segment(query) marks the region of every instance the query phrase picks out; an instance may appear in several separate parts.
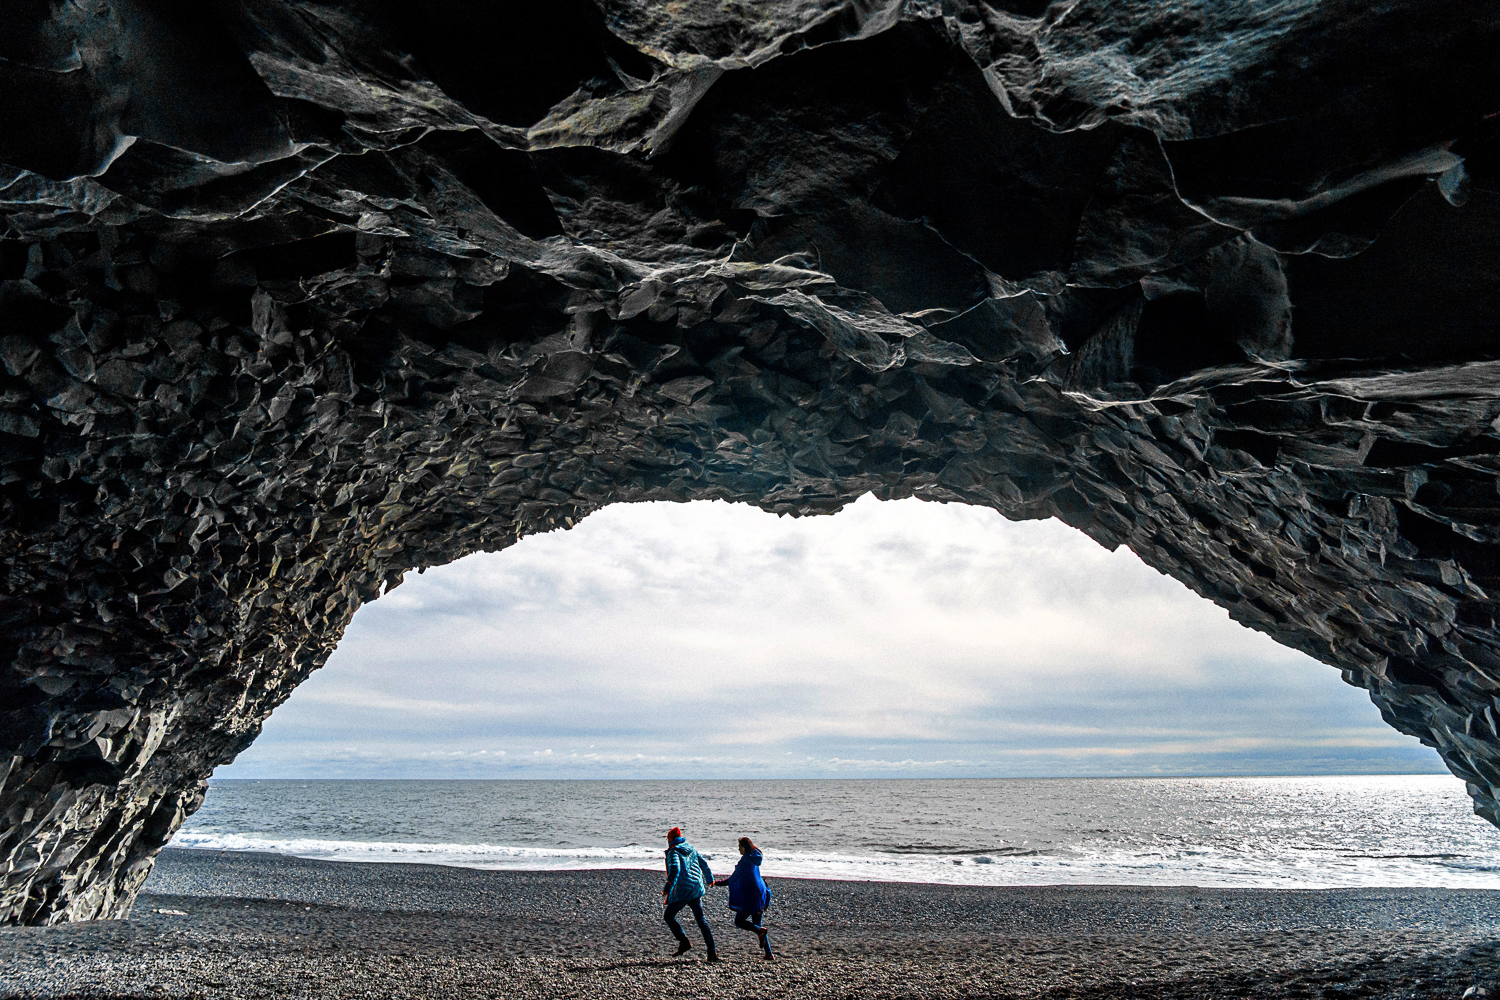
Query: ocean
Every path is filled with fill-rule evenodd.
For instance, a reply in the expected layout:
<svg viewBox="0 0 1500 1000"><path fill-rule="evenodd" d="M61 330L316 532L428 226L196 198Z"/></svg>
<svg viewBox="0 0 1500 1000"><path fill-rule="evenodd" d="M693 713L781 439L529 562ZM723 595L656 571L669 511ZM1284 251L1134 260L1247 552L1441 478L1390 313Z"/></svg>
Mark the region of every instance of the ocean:
<svg viewBox="0 0 1500 1000"><path fill-rule="evenodd" d="M1194 778L927 780L545 781L213 780L204 806L176 835L172 847L274 852L328 860L426 863L489 869L660 868L665 830L677 824L716 868L732 868L737 837L750 835L764 851L766 876L986 885L1140 885L1265 888L1410 887L1500 888L1500 831L1472 814L1462 783L1446 775Z"/></svg>

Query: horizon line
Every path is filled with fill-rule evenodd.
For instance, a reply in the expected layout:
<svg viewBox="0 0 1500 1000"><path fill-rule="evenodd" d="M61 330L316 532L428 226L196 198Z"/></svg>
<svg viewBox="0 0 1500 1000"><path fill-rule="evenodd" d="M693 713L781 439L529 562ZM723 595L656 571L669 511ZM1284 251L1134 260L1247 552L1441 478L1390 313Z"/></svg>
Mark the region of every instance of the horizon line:
<svg viewBox="0 0 1500 1000"><path fill-rule="evenodd" d="M1297 773L1211 773L1059 775L941 776L857 776L745 777L622 777L600 776L538 777L526 776L486 777L463 776L405 777L348 777L332 776L310 777L263 777L209 776L209 782L294 781L429 781L514 782L573 781L629 782L660 781L899 781L1033 781L1066 780L1086 781L1218 779L1392 777L1422 776L1460 779L1445 769L1425 771L1335 772Z"/></svg>

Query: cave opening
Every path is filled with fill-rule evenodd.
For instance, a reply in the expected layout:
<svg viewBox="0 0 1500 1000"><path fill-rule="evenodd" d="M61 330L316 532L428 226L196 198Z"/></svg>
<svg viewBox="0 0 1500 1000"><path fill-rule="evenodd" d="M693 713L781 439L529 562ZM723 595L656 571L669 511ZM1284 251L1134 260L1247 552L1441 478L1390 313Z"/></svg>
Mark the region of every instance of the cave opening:
<svg viewBox="0 0 1500 1000"><path fill-rule="evenodd" d="M807 5L475 4L218 4L176 19L132 0L105 18L72 4L21 4L0 68L15 98L0 111L0 516L7 576L0 600L3 922L41 923L126 913L159 848L199 804L207 774L254 744L265 716L320 667L354 613L410 570L512 543L623 501L734 499L797 514L828 512L863 494L972 503L1020 520L1057 517L1112 549L1122 546L1266 636L1342 670L1396 729L1436 749L1485 817L1500 824L1500 641L1495 634L1500 406L1495 322L1495 26L1400 2L1359 15L1305 1L1293 22L1219 3L1193 14L1115 4L841 5L809 20ZM904 618L896 608L839 651L870 670L891 658L880 629ZM905 687L850 676L810 704ZM1065 635L1069 626L1034 615L1022 635Z"/></svg>
<svg viewBox="0 0 1500 1000"><path fill-rule="evenodd" d="M1123 548L1111 552L1058 521L1009 522L990 509L914 500L881 502L867 495L832 517L778 517L747 505L711 501L611 505L568 530L533 535L501 553L480 553L413 575L359 611L333 655L267 722L264 734L219 778L637 778L976 777L1190 774L1416 773L1441 771L1438 756L1385 725L1364 693L1342 683L1337 672L1244 626Z"/></svg>

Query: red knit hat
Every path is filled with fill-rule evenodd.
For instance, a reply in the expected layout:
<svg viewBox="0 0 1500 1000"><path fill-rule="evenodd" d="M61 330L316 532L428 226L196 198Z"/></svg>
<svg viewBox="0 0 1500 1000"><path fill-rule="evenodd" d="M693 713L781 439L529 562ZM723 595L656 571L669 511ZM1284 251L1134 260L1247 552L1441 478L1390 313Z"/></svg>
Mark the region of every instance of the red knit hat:
<svg viewBox="0 0 1500 1000"><path fill-rule="evenodd" d="M667 835L669 839L673 839L682 837L682 832L680 827L674 827L669 830Z"/></svg>

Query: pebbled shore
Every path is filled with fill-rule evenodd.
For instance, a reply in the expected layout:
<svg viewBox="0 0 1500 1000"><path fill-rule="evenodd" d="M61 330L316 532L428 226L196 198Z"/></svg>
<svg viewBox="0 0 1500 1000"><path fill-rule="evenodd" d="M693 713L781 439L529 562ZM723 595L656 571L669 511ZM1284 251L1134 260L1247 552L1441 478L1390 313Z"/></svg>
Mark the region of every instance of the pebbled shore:
<svg viewBox="0 0 1500 1000"><path fill-rule="evenodd" d="M733 929L718 889L708 909L725 962L705 966L700 948L681 959L670 959L671 939L659 920L658 877L644 871L494 872L404 864L378 865L308 861L272 855L167 850L129 921L0 930L0 996L21 998L270 997L353 998L607 997L1114 998L1318 997L1457 998L1468 985L1500 981L1500 892L1434 889L1297 891L1090 887L993 888L772 879L778 901L769 919L781 959L774 964L758 960L753 936Z"/></svg>

